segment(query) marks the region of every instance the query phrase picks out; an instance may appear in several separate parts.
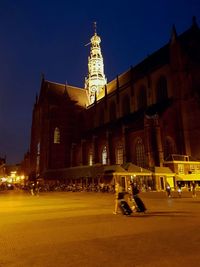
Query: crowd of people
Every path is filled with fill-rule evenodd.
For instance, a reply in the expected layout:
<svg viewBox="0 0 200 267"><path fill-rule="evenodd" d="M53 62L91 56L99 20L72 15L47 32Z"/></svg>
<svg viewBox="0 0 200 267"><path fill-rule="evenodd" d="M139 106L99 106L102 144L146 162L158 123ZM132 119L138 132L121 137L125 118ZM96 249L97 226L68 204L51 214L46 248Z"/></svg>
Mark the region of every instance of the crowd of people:
<svg viewBox="0 0 200 267"><path fill-rule="evenodd" d="M187 189L187 191L192 192L192 197L195 198L196 196L196 191L197 183L194 182L196 181L192 181L189 185ZM175 192L177 191L178 192L178 196L181 197L182 195L183 188L181 182L179 182L178 181L177 186L174 191ZM166 192L168 197L171 198L172 196L172 189L169 183L167 183L166 186Z"/></svg>
<svg viewBox="0 0 200 267"><path fill-rule="evenodd" d="M26 191L31 191L29 192L33 195L40 193L38 192L94 192L113 193L114 191L114 186L109 184L100 183L99 185L97 184L79 184L71 183L67 184L63 183L56 183L58 182L52 183L45 183L35 182L31 182L27 184L22 188Z"/></svg>

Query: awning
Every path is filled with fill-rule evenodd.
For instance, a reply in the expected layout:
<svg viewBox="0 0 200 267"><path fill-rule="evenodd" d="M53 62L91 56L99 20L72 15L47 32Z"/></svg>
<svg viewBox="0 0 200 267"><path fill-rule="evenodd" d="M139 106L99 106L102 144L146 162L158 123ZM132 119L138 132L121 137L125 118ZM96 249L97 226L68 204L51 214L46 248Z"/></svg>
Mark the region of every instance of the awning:
<svg viewBox="0 0 200 267"><path fill-rule="evenodd" d="M110 175L128 175L127 171L123 169L120 165L110 165L94 164L96 165L88 166L79 166L67 168L50 170L47 170L43 175L45 179L77 179L90 177L91 178L96 178L101 177L105 175L107 176Z"/></svg>
<svg viewBox="0 0 200 267"><path fill-rule="evenodd" d="M157 167L157 165L154 169L154 173L157 177L158 175L161 176L171 176L169 177L175 176L175 173L168 167Z"/></svg>
<svg viewBox="0 0 200 267"><path fill-rule="evenodd" d="M152 172L144 168L138 166L130 162L129 162L127 163L126 163L122 165L125 170L126 170L128 175L135 176L151 176L152 174Z"/></svg>
<svg viewBox="0 0 200 267"><path fill-rule="evenodd" d="M200 174L184 174L182 175L180 174L175 176L177 181L200 181Z"/></svg>

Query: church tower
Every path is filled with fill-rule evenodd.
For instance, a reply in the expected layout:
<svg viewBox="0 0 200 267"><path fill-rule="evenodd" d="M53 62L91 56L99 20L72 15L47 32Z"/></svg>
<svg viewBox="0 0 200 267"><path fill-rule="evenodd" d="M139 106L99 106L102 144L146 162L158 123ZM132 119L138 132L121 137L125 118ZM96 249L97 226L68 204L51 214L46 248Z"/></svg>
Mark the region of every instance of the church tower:
<svg viewBox="0 0 200 267"><path fill-rule="evenodd" d="M103 57L102 56L100 45L101 40L96 31L96 22L94 22L94 34L90 40L91 47L90 50L90 55L88 58L88 74L86 78L85 79L85 89L87 90L89 98L89 102L90 104L94 103L96 97L98 98L99 93L100 93L106 83L107 83L107 79L105 78L104 69Z"/></svg>

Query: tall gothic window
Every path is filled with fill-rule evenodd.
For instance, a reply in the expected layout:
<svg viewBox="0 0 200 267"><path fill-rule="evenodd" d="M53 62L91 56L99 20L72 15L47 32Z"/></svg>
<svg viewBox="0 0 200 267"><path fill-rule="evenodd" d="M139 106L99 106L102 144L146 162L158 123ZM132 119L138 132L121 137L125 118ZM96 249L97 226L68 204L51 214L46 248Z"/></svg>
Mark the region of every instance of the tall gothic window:
<svg viewBox="0 0 200 267"><path fill-rule="evenodd" d="M130 113L130 100L128 95L125 95L122 100L122 115L126 115Z"/></svg>
<svg viewBox="0 0 200 267"><path fill-rule="evenodd" d="M88 156L88 160L89 166L92 166L93 164L93 154L92 150L90 150Z"/></svg>
<svg viewBox="0 0 200 267"><path fill-rule="evenodd" d="M54 144L60 144L60 131L58 127L56 127L54 131Z"/></svg>
<svg viewBox="0 0 200 267"><path fill-rule="evenodd" d="M167 81L165 77L163 76L161 76L158 81L157 83L156 90L156 101L159 102L160 102L168 98L167 85Z"/></svg>
<svg viewBox="0 0 200 267"><path fill-rule="evenodd" d="M146 89L143 85L142 88L141 86L138 92L137 101L138 109L141 109L146 108L147 104L147 94Z"/></svg>
<svg viewBox="0 0 200 267"><path fill-rule="evenodd" d="M124 147L120 146L116 148L116 164L123 164L123 148Z"/></svg>
<svg viewBox="0 0 200 267"><path fill-rule="evenodd" d="M135 146L136 153L136 157L137 165L141 167L145 167L146 165L146 159L144 146L143 142L141 138L138 138L136 142L136 148Z"/></svg>
<svg viewBox="0 0 200 267"><path fill-rule="evenodd" d="M107 149L105 145L102 152L102 164L107 164Z"/></svg>

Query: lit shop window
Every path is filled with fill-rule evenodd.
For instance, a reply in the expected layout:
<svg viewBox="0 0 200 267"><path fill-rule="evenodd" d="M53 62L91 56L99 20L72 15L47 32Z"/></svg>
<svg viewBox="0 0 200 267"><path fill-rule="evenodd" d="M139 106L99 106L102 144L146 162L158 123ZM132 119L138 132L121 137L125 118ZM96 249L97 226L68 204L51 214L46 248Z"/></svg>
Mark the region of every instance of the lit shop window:
<svg viewBox="0 0 200 267"><path fill-rule="evenodd" d="M196 173L200 173L200 165L198 165L200 164L196 165Z"/></svg>
<svg viewBox="0 0 200 267"><path fill-rule="evenodd" d="M56 127L54 131L54 144L60 144L60 132L59 128Z"/></svg>
<svg viewBox="0 0 200 267"><path fill-rule="evenodd" d="M190 167L190 173L193 173L193 175L196 171L195 172L195 168L196 170L195 165L191 164Z"/></svg>
<svg viewBox="0 0 200 267"><path fill-rule="evenodd" d="M182 164L178 164L178 174L184 174L184 165Z"/></svg>

